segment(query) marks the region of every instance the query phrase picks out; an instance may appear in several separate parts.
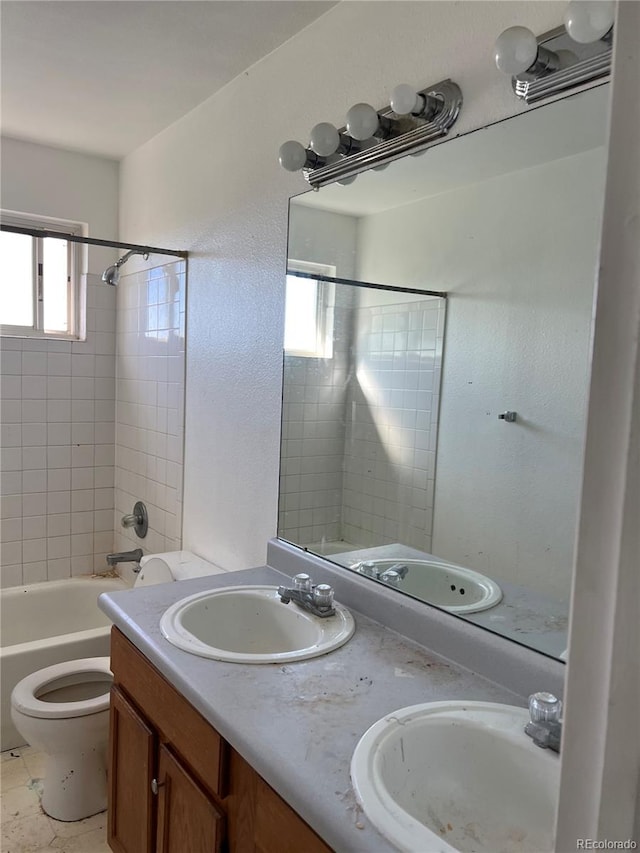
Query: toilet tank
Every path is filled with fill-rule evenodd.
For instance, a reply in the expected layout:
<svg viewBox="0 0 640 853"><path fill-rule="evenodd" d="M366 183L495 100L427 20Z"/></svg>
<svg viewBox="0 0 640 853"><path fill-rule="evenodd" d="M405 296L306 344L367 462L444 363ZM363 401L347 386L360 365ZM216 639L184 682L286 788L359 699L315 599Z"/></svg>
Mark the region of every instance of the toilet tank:
<svg viewBox="0 0 640 853"><path fill-rule="evenodd" d="M225 573L224 569L212 563L201 558L189 551L182 550L142 556L140 563L141 568L134 583L135 588L216 574Z"/></svg>

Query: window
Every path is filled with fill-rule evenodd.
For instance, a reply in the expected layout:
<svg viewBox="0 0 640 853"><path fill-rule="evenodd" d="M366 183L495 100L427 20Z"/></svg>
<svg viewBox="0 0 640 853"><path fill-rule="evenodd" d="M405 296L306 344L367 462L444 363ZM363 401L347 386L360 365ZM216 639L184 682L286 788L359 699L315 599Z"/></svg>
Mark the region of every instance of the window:
<svg viewBox="0 0 640 853"><path fill-rule="evenodd" d="M333 354L333 324L335 288L334 283L308 277L309 275L328 276L334 277L337 269L333 266L290 260L286 280L285 321L285 335L284 348L287 355L322 358L331 358Z"/></svg>
<svg viewBox="0 0 640 853"><path fill-rule="evenodd" d="M81 248L79 244L55 237L40 237L0 230L0 255L2 262L0 269L0 333L7 336L77 337L79 325L78 312ZM83 232L80 224L46 219L37 219L2 211L2 223L26 228L77 234Z"/></svg>

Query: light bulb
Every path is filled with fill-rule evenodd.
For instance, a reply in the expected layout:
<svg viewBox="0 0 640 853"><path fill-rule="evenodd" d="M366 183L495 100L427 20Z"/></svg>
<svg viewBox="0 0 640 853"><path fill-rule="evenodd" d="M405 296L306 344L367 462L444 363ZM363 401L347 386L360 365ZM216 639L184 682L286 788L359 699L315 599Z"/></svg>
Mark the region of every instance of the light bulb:
<svg viewBox="0 0 640 853"><path fill-rule="evenodd" d="M603 37L613 26L615 10L614 3L607 0L574 0L569 3L564 14L564 23L568 34L576 42L585 44L597 41Z"/></svg>
<svg viewBox="0 0 640 853"><path fill-rule="evenodd" d="M337 129L331 123L323 122L314 126L311 132L310 139L310 146L315 153L322 157L326 157L336 152L340 144L340 135Z"/></svg>
<svg viewBox="0 0 640 853"><path fill-rule="evenodd" d="M281 166L288 171L294 172L298 171L304 167L307 161L307 152L303 145L294 140L290 140L282 144L279 150L279 161Z"/></svg>
<svg viewBox="0 0 640 853"><path fill-rule="evenodd" d="M347 114L346 121L346 127L349 133L354 139L361 140L366 140L371 138L378 129L380 124L379 117L375 109L367 103L359 103L350 108Z"/></svg>
<svg viewBox="0 0 640 853"><path fill-rule="evenodd" d="M538 53L538 44L535 36L527 27L515 26L507 29L500 34L495 44L495 62L499 70L511 75L516 75L527 70L535 63Z"/></svg>
<svg viewBox="0 0 640 853"><path fill-rule="evenodd" d="M407 84L400 84L393 90L390 101L390 105L393 111L398 115L418 114L424 109L424 101L421 95L416 92L414 88Z"/></svg>

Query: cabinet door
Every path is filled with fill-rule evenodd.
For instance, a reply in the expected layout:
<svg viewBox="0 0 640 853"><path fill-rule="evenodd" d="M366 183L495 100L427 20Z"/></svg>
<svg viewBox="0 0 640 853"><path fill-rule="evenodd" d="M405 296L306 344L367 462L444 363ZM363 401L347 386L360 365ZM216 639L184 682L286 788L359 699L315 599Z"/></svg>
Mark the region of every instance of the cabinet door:
<svg viewBox="0 0 640 853"><path fill-rule="evenodd" d="M152 853L153 848L151 783L155 748L155 736L152 729L119 689L114 686L111 691L109 786L108 795L108 842L112 850L118 853Z"/></svg>
<svg viewBox="0 0 640 853"><path fill-rule="evenodd" d="M224 839L225 820L211 800L165 745L161 745L160 750L157 783L158 808L156 853L220 853Z"/></svg>

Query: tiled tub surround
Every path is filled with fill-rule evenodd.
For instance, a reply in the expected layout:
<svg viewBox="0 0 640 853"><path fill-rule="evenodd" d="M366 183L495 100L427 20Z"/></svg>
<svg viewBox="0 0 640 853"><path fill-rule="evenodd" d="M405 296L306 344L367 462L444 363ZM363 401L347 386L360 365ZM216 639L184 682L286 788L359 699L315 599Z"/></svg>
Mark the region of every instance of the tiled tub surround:
<svg viewBox="0 0 640 853"><path fill-rule="evenodd" d="M399 542L428 551L431 544L440 383L445 317L445 301L436 299L383 305L336 310L335 349L332 360L285 356L279 535L291 541L304 544L345 540L363 547ZM344 290L337 286L337 299Z"/></svg>
<svg viewBox="0 0 640 853"><path fill-rule="evenodd" d="M186 261L177 261L121 277L117 292L117 313L118 319L116 373L115 549L119 551L141 546L147 554L176 550L181 547L182 483L183 477L185 340ZM121 528L121 516L131 513L137 499L146 503L149 519L149 532L144 540L139 539L133 530Z"/></svg>
<svg viewBox="0 0 640 853"><path fill-rule="evenodd" d="M0 582L4 587L65 578L105 568L105 556L113 547L114 426L115 372L115 289L105 286L96 274L86 276L87 333L85 341L0 337L1 505L2 543L0 557Z"/></svg>
<svg viewBox="0 0 640 853"><path fill-rule="evenodd" d="M314 358L285 355L284 364L279 523L279 534L297 543L309 543L323 539L342 539L342 499L345 439L345 424L351 355L353 316L353 295L348 288L336 287L334 314L334 342L332 358Z"/></svg>
<svg viewBox="0 0 640 853"><path fill-rule="evenodd" d="M336 578L337 598L351 608L356 620L356 631L349 643L329 655L284 666L247 666L207 660L176 649L161 636L158 622L165 609L179 599L202 590L238 584L281 583L284 575L268 567L103 596L100 603L116 625L246 760L335 850L389 853L394 849L372 826L356 804L348 773L352 752L364 731L381 716L406 705L445 699L483 700L525 706L525 694L541 687L561 692L563 666L442 613L434 613L433 633L452 653L448 659L373 620L382 616L393 624L402 623L404 632L429 632L425 608L415 602L397 601L362 578L343 572L342 578L313 558L306 559L289 546L272 542L269 556L289 573L311 568L315 580L332 582ZM503 687L470 671L476 652L501 672ZM466 664L452 663L453 652L468 653Z"/></svg>
<svg viewBox="0 0 640 853"><path fill-rule="evenodd" d="M343 519L343 539L368 546L398 542L429 551L431 544L440 383L446 304L443 298L415 302L359 308L355 329L355 376L349 387L346 430Z"/></svg>

